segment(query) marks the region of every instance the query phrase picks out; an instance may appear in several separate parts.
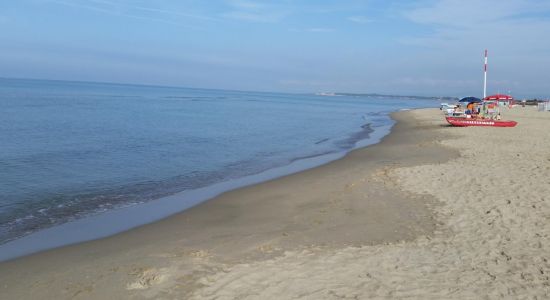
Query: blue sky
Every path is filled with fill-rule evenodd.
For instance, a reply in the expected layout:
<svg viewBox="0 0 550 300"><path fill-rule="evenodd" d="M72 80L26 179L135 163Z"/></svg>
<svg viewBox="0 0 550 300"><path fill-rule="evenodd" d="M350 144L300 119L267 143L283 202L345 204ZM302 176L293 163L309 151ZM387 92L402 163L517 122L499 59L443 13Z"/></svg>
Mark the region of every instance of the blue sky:
<svg viewBox="0 0 550 300"><path fill-rule="evenodd" d="M482 95L482 50L489 48L489 93L509 92L518 97L550 97L550 38L550 0L411 0L320 0L316 1L298 0L263 1L255 0L20 0L0 2L0 77L14 77L153 84L226 89L296 92L328 91L431 95Z"/></svg>

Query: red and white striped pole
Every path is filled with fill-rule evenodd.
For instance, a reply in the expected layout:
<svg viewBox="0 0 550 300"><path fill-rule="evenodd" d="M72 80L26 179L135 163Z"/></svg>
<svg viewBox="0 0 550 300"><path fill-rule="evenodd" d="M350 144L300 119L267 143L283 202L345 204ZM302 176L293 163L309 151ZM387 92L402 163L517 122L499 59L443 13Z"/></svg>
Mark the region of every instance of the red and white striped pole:
<svg viewBox="0 0 550 300"><path fill-rule="evenodd" d="M483 94L483 98L486 98L487 82L487 60L488 62L487 55L487 49L485 49L484 62L484 85Z"/></svg>

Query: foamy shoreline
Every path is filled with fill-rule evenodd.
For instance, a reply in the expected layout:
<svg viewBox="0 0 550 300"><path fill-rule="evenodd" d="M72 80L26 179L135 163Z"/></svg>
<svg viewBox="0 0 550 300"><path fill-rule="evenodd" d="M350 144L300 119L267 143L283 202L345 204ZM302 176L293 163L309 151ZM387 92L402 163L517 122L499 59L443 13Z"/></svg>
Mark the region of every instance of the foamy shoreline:
<svg viewBox="0 0 550 300"><path fill-rule="evenodd" d="M332 299L340 297L357 298L402 298L439 299L549 297L548 258L550 228L549 181L550 159L548 152L550 114L521 108L503 113L504 117L518 120L517 128L452 128L446 126L440 111L434 109L409 111L396 114L398 122L391 134L379 144L352 152L344 158L320 167L228 193L168 219L108 238L59 249L0 264L1 293L11 298L114 298L278 299L301 298Z"/></svg>

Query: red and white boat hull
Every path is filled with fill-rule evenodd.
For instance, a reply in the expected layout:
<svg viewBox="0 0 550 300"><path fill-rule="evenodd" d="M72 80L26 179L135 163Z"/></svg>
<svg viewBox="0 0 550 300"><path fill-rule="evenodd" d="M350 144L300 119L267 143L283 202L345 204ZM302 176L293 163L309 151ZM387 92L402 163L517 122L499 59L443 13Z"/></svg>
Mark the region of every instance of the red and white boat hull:
<svg viewBox="0 0 550 300"><path fill-rule="evenodd" d="M504 127L515 127L517 124L517 122L513 121L496 120L488 119L465 118L450 117L446 117L447 122L453 126L463 127L472 126L481 126Z"/></svg>

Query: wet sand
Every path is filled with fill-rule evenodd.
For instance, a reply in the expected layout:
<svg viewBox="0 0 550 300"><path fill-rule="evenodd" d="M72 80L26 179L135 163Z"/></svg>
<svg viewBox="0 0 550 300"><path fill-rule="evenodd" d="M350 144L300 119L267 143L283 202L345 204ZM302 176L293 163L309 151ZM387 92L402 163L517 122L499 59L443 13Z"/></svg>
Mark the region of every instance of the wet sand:
<svg viewBox="0 0 550 300"><path fill-rule="evenodd" d="M456 129L446 127L438 110L420 110L395 113L394 117L398 122L382 143L354 151L343 158L323 166L256 185L231 191L184 212L152 224L147 225L107 238L52 250L6 262L0 264L0 293L9 299L136 298L215 298L286 299L300 296L306 298L336 298L341 295L394 297L405 279L421 287L428 284L417 274L410 278L398 272L391 278L378 278L376 274L404 263L403 269L407 271L407 260L427 259L422 252L432 241L455 234L447 216L440 213L449 209L446 200L434 190L457 194L460 187L444 181L454 177L452 168L440 174L438 170L463 158L463 150L455 144L464 139ZM435 255L432 266L424 272L440 268L452 268L448 261L438 262ZM424 294L409 291L411 295L430 295L429 287ZM388 258L391 252L397 257Z"/></svg>

